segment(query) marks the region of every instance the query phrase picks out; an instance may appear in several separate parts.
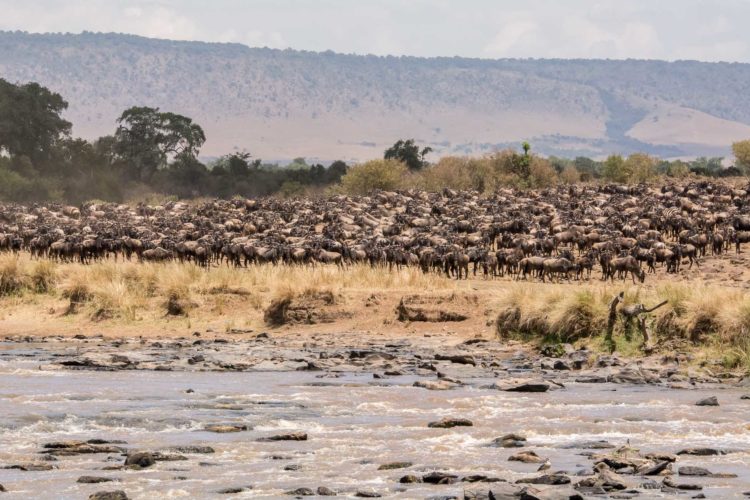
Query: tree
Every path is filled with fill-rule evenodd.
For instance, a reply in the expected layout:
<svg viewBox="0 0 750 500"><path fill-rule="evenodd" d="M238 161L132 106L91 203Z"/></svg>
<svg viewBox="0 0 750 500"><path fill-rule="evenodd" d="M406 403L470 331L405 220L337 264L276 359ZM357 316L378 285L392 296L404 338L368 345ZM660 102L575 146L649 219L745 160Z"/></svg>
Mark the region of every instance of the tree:
<svg viewBox="0 0 750 500"><path fill-rule="evenodd" d="M622 183L627 182L629 178L629 173L626 169L625 161L621 155L610 155L604 162L602 166L602 177L608 181Z"/></svg>
<svg viewBox="0 0 750 500"><path fill-rule="evenodd" d="M690 171L699 175L715 177L720 175L724 169L722 164L724 158L720 157L714 157L710 158L704 157L699 157L689 163Z"/></svg>
<svg viewBox="0 0 750 500"><path fill-rule="evenodd" d="M579 156L574 159L573 162L576 168L581 175L581 181L589 181L593 179L601 177L601 164L588 157Z"/></svg>
<svg viewBox="0 0 750 500"><path fill-rule="evenodd" d="M732 150L735 157L735 166L745 175L750 174L750 140L742 140L732 144Z"/></svg>
<svg viewBox="0 0 750 500"><path fill-rule="evenodd" d="M690 170L688 164L680 160L676 160L667 164L666 172L665 172L668 177L681 178L687 177L690 173Z"/></svg>
<svg viewBox="0 0 750 500"><path fill-rule="evenodd" d="M29 83L22 85L14 85L0 78L0 152L5 151L11 156L27 156L38 168L43 161L48 159L54 144L60 139L69 136L72 125L60 116L69 104L59 95L36 83Z"/></svg>
<svg viewBox="0 0 750 500"><path fill-rule="evenodd" d="M140 107L131 107L123 112L117 121L118 125L115 135L116 144L115 149L122 163L127 176L133 180L148 181L157 170L166 166L169 158L179 156L195 158L206 139L202 128L187 117L173 113L161 113L158 108Z"/></svg>
<svg viewBox="0 0 750 500"><path fill-rule="evenodd" d="M397 160L403 163L412 171L418 171L428 165L425 156L433 151L429 146L425 147L420 151L419 147L415 143L414 139L399 140L390 148L384 152L384 160Z"/></svg>
<svg viewBox="0 0 750 500"><path fill-rule="evenodd" d="M656 168L656 160L651 156L644 153L635 153L630 155L629 155L625 163L628 174L627 182L638 183L642 183L650 181L657 175Z"/></svg>
<svg viewBox="0 0 750 500"><path fill-rule="evenodd" d="M578 169L572 164L569 164L565 166L560 174L560 180L565 184L575 184L581 181L582 176Z"/></svg>

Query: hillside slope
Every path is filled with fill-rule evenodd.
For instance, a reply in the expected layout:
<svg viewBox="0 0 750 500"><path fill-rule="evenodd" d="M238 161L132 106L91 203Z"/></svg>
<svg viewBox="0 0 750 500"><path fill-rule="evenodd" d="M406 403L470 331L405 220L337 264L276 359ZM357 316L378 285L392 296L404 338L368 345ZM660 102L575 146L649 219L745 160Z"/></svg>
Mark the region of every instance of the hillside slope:
<svg viewBox="0 0 750 500"><path fill-rule="evenodd" d="M437 154L487 152L529 139L538 152L571 156L578 154L601 155L616 152L645 151L666 156L727 154L731 141L750 137L750 64L590 60L483 60L455 58L380 57L251 48L242 45L165 41L120 34L40 35L0 31L0 76L12 81L37 81L63 94L71 105L66 116L74 123L74 133L89 138L112 132L119 112L132 105L150 105L189 115L205 127L209 139L202 153L215 156L239 148L266 159L287 159L300 156L316 159L362 159L382 155L382 150L400 137L411 137L433 146Z"/></svg>

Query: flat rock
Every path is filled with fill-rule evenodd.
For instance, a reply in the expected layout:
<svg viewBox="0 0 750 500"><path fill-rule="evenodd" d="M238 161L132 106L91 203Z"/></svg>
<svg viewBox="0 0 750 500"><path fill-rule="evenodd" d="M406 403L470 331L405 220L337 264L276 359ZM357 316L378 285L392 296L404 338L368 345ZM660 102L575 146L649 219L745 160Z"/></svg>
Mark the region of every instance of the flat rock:
<svg viewBox="0 0 750 500"><path fill-rule="evenodd" d="M724 450L712 448L689 448L678 451L677 455L707 456L722 455L728 453Z"/></svg>
<svg viewBox="0 0 750 500"><path fill-rule="evenodd" d="M90 500L129 500L125 492L121 490L117 490L113 491L102 491L91 494L88 498Z"/></svg>
<svg viewBox="0 0 750 500"><path fill-rule="evenodd" d="M670 488L681 490L695 491L704 489L701 485L696 484L676 483L670 478L665 478L662 484Z"/></svg>
<svg viewBox="0 0 750 500"><path fill-rule="evenodd" d="M116 481L116 479L111 478L107 477L93 476L80 476L76 482L86 484L94 484L108 482Z"/></svg>
<svg viewBox="0 0 750 500"><path fill-rule="evenodd" d="M488 500L492 499L497 500L518 500L521 494L521 489L517 486L507 483L502 483L498 484L493 484L491 488L487 489L480 489L471 491L466 490L464 494L464 500Z"/></svg>
<svg viewBox="0 0 750 500"><path fill-rule="evenodd" d="M444 380L421 380L414 382L413 386L422 388L430 390L447 390L452 389L458 386L458 384Z"/></svg>
<svg viewBox="0 0 750 500"><path fill-rule="evenodd" d="M256 441L264 442L287 441L305 441L308 439L308 435L303 432L293 432L281 434L260 438Z"/></svg>
<svg viewBox="0 0 750 500"><path fill-rule="evenodd" d="M295 496L314 496L315 492L310 488L305 487L301 487L294 490L288 491L287 490L286 495Z"/></svg>
<svg viewBox="0 0 750 500"><path fill-rule="evenodd" d="M240 432L249 430L249 427L247 425L237 424L226 425L220 424L213 424L205 427L204 426L204 430L208 432L219 433L229 433Z"/></svg>
<svg viewBox="0 0 750 500"><path fill-rule="evenodd" d="M509 392L525 392L536 393L547 392L550 388L550 384L543 382L521 382L523 383L514 384L500 385L498 389Z"/></svg>
<svg viewBox="0 0 750 500"><path fill-rule="evenodd" d="M708 477L713 474L707 469L702 467L694 466L680 466L677 473L681 476L687 476Z"/></svg>
<svg viewBox="0 0 750 500"><path fill-rule="evenodd" d="M434 359L440 361L449 361L452 363L469 365L476 366L476 362L473 356L467 355L446 355L436 354Z"/></svg>
<svg viewBox="0 0 750 500"><path fill-rule="evenodd" d="M428 427L433 428L451 428L461 426L473 426L473 422L470 420L462 418L454 418L446 417L438 421L428 423Z"/></svg>
<svg viewBox="0 0 750 500"><path fill-rule="evenodd" d="M355 495L355 497L372 498L377 498L382 497L382 494L381 494L376 491L368 489L369 490L358 490Z"/></svg>
<svg viewBox="0 0 750 500"><path fill-rule="evenodd" d="M451 484L455 483L458 479L457 475L441 472L435 471L421 477L422 482L430 484Z"/></svg>
<svg viewBox="0 0 750 500"><path fill-rule="evenodd" d="M509 461L516 461L524 463L544 463L547 459L543 458L538 455L533 451L524 451L513 455L508 458Z"/></svg>
<svg viewBox="0 0 750 500"><path fill-rule="evenodd" d="M570 487L550 487L546 488L528 487L523 489L517 498L521 500L584 500L584 497L574 489Z"/></svg>
<svg viewBox="0 0 750 500"><path fill-rule="evenodd" d="M540 476L520 479L516 481L516 484L526 484L549 485L563 485L571 483L571 479L567 476L563 474L548 474Z"/></svg>
<svg viewBox="0 0 750 500"><path fill-rule="evenodd" d="M219 490L215 493L222 494L234 494L241 493L245 491L248 491L249 488L245 487L228 487Z"/></svg>
<svg viewBox="0 0 750 500"><path fill-rule="evenodd" d="M212 447L208 446L176 446L166 449L169 451L178 453L197 454L211 454L216 452Z"/></svg>
<svg viewBox="0 0 750 500"><path fill-rule="evenodd" d="M413 466L412 462L408 462L404 461L405 462L392 462L380 465L377 470L392 470L406 468Z"/></svg>

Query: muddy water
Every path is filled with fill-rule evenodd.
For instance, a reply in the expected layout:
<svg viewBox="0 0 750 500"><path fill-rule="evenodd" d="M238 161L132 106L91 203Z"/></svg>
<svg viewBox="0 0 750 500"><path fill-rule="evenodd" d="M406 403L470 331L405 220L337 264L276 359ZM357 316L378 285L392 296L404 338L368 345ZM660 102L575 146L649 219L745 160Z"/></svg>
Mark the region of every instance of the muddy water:
<svg viewBox="0 0 750 500"><path fill-rule="evenodd" d="M374 379L371 373L344 373L334 377L316 372L252 372L72 371L41 369L34 353L17 349L11 357L6 350L0 365L0 464L47 463L56 466L52 471L0 470L0 482L8 491L2 498L86 498L95 491L122 489L132 498L278 497L291 490L324 486L348 496L360 491L375 491L386 497L417 498L463 495L464 490L487 490L490 486L460 483L449 485L399 484L400 476L440 470L460 475L483 474L511 481L537 475L538 465L507 461L517 450L486 446L496 437L512 432L527 436L528 448L551 460L552 470L565 470L571 475L592 469L583 441L605 440L617 446L628 443L644 452L675 452L688 446L743 450L732 454L708 457L680 457L678 465L700 465L715 473L736 473L738 478L679 478L702 486L707 498L733 498L750 489L750 401L740 399L746 390L716 387L680 391L660 386L566 383L566 389L537 394L512 393L483 388L488 379L467 379L467 385L447 391L433 391L411 386L419 377L411 375ZM39 462L43 442L94 438L125 441L127 449L158 451L172 446L207 445L215 449L213 454L184 454L187 460L163 462L144 470L101 470L124 463L120 454L97 454L60 457L54 462ZM446 429L427 428L427 423L446 416L469 418L475 426ZM306 431L308 441L258 442L259 438L290 431ZM253 430L219 435L203 430L207 424L247 424ZM116 483L80 484L75 481L82 475L116 478ZM378 471L378 465L396 461L413 462L409 469ZM720 407L695 407L696 400L716 394ZM671 497L659 490L640 489L641 498ZM219 489L248 487L242 494L218 495ZM624 476L636 488L645 478Z"/></svg>

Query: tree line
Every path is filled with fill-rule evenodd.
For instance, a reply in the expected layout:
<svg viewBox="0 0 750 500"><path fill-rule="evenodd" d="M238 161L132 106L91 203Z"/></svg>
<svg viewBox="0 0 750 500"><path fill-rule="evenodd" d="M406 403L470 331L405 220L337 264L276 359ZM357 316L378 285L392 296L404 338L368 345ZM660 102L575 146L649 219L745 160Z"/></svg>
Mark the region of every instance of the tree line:
<svg viewBox="0 0 750 500"><path fill-rule="evenodd" d="M0 79L0 199L12 201L33 201L50 200L77 203L93 199L120 201L130 198L141 198L153 193L172 195L180 198L241 196L250 197L278 194L289 196L337 184L349 166L339 160L327 166L319 164L308 165L302 157L284 167L265 163L246 152L234 152L207 163L200 162L198 155L206 139L203 129L189 117L148 107L130 107L119 116L114 134L89 141L71 136L71 124L61 116L68 106L63 97L36 83L16 84Z"/></svg>
<svg viewBox="0 0 750 500"><path fill-rule="evenodd" d="M563 183L596 182L640 183L660 177L747 175L750 171L750 140L734 143L735 165L726 169L722 165L722 158L699 158L692 161L665 161L644 154L612 155L601 161L585 157L570 159L551 156L546 158L532 153L529 143L523 143L520 151L506 150L482 157L444 157L432 164L426 159L432 148L418 146L413 139L399 140L384 152L383 158L350 167L341 160L326 166L320 164L308 165L302 157L283 167L265 163L246 152L235 152L206 163L198 159L206 138L203 128L189 117L149 107L132 107L124 111L117 120L114 133L92 141L71 137L71 124L61 116L68 106L63 97L36 83L16 84L0 79L0 199L25 202L47 200L77 203L93 199L121 201L157 193L183 198L281 195L291 196L321 192L364 193L374 189L418 188L436 190L446 187L490 192L500 187L537 188Z"/></svg>

